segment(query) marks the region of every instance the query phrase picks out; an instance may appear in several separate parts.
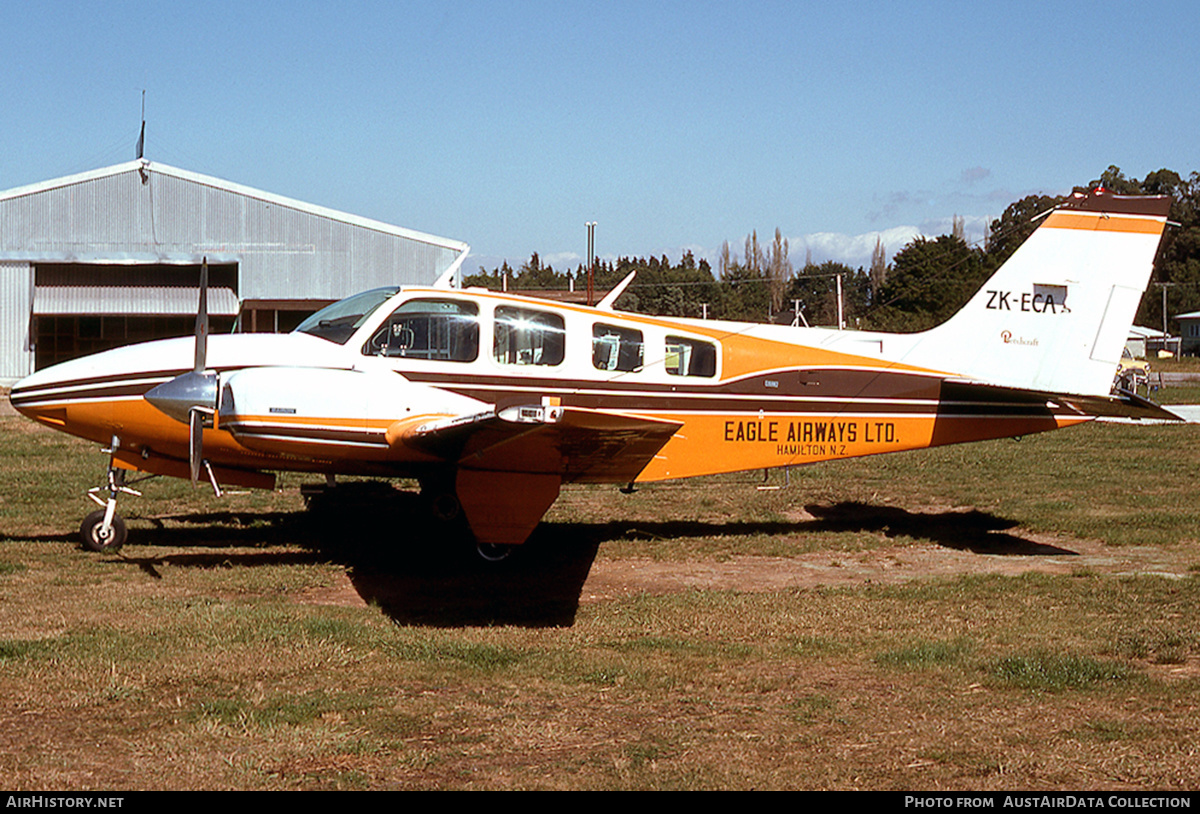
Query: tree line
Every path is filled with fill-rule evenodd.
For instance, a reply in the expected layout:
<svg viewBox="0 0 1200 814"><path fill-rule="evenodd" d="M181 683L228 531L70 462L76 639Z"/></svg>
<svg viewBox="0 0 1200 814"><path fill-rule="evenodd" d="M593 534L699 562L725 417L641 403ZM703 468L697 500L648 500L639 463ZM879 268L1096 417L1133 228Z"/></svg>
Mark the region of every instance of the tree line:
<svg viewBox="0 0 1200 814"><path fill-rule="evenodd" d="M740 255L724 243L714 271L708 261L686 252L677 264L666 258L626 258L596 263L594 283L597 291L607 291L636 269L636 280L615 303L619 309L651 314L831 326L839 326L838 292L841 288L841 326L852 328L909 332L931 328L955 314L1037 226L1041 216L1067 198L1032 194L1010 204L991 224L982 245L968 245L960 218L954 217L950 235L914 238L888 262L885 247L877 241L870 268L853 268L835 261L814 264L810 257L797 269L790 259L788 242L777 228L770 242L761 243L756 232L746 237ZM1162 288L1166 289L1168 317L1200 309L1200 172L1185 178L1167 168L1150 173L1143 179L1127 178L1118 167L1110 166L1100 177L1074 189L1082 192L1099 186L1118 194L1164 194L1172 197L1171 220L1156 258L1150 296L1143 297L1137 323L1162 328ZM465 277L463 285L512 290L581 290L587 286L584 266L562 272L542 263L537 253L515 270L505 265Z"/></svg>

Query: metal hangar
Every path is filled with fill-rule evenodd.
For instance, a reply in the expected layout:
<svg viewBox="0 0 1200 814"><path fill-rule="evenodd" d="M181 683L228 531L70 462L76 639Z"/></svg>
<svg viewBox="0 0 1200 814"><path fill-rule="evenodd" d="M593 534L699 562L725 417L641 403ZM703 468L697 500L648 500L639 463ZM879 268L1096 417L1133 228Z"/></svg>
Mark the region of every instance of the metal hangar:
<svg viewBox="0 0 1200 814"><path fill-rule="evenodd" d="M131 162L0 192L0 381L12 381L58 361L133 342L193 332L200 264L206 258L210 269L209 309L215 330L266 331L288 330L317 308L355 292L384 285L428 285L438 278L468 251L466 244L301 202L215 178L140 159Z"/></svg>

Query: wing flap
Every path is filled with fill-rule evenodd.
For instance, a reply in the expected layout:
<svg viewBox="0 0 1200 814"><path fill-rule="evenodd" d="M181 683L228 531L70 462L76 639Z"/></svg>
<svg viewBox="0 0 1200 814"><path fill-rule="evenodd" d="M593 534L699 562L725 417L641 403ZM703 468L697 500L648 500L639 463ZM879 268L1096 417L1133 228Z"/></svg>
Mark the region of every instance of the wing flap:
<svg viewBox="0 0 1200 814"><path fill-rule="evenodd" d="M419 424L388 435L410 447L452 462L462 468L492 471L555 474L568 482L624 482L632 480L681 427L679 423L603 411L550 405L534 405L513 407Z"/></svg>

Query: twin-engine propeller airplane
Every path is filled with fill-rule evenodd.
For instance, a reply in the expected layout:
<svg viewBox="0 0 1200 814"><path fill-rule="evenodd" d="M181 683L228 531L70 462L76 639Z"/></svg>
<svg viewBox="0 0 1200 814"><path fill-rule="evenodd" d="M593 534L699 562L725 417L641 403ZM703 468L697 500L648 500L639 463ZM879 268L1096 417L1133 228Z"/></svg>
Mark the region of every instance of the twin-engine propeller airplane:
<svg viewBox="0 0 1200 814"><path fill-rule="evenodd" d="M111 453L107 485L91 491L103 508L89 515L80 529L84 546L93 550L116 548L127 536L115 507L129 471L209 480L213 483L272 488L277 471L417 478L437 517L463 516L486 557L498 555L525 541L566 483L633 483L784 466L1042 432L1105 416L1177 418L1131 392L1113 392L1114 374L1167 220L1168 197L1123 197L1099 190L1074 196L1054 211L955 317L924 333L891 334L646 316L612 310L618 289L593 308L451 286L460 261L431 288L376 289L342 300L315 314L289 335L235 334L208 337L203 280L196 336L157 341L111 350L36 372L13 387L10 400L20 412L50 427L104 444Z"/></svg>

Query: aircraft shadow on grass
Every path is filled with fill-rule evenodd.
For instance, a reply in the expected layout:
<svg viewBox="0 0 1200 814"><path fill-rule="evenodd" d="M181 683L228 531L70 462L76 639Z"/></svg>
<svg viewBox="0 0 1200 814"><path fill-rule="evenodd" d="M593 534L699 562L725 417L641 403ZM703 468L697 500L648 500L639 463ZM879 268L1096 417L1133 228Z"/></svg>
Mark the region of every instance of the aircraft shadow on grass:
<svg viewBox="0 0 1200 814"><path fill-rule="evenodd" d="M830 506L810 505L805 508L816 520L801 524L802 531L855 532L883 533L888 539L903 537L929 541L942 547L981 554L1019 556L1064 556L1078 553L1058 546L1038 542L1007 531L1018 526L1017 522L978 510L917 513L893 506L879 506L856 502L844 502Z"/></svg>
<svg viewBox="0 0 1200 814"><path fill-rule="evenodd" d="M763 522L735 521L727 523L679 520L652 522L617 521L601 524L574 524L577 533L584 532L594 535L599 542L639 536L663 540L694 537L772 535L794 535L855 532L881 534L890 539L905 537L928 541L945 548L983 554L1017 556L1061 556L1075 554L1068 549L1037 542L1007 531L1018 526L1016 522L977 510L919 513L892 506L880 506L857 502L843 502L831 505L809 505L804 507L814 520Z"/></svg>
<svg viewBox="0 0 1200 814"><path fill-rule="evenodd" d="M543 523L514 555L501 563L484 563L467 542L466 530L435 523L416 494L396 490L388 484L371 482L339 486L336 499L324 499L306 512L231 512L195 513L153 518L154 528L137 530L138 548L122 552L119 561L136 566L157 579L160 567L229 568L331 562L344 566L356 593L398 623L449 627L502 624L538 627L573 625L584 583L600 546L606 542L649 537L663 543L687 538L858 532L928 541L950 549L1009 556L1064 556L1074 551L1036 542L1009 532L1016 522L977 510L918 513L896 507L854 502L805 506L813 520L765 522L739 521L721 522L680 520ZM140 553L160 546L190 550L160 555ZM55 542L69 538L66 534L37 538ZM298 546L303 550L278 551L275 546Z"/></svg>

